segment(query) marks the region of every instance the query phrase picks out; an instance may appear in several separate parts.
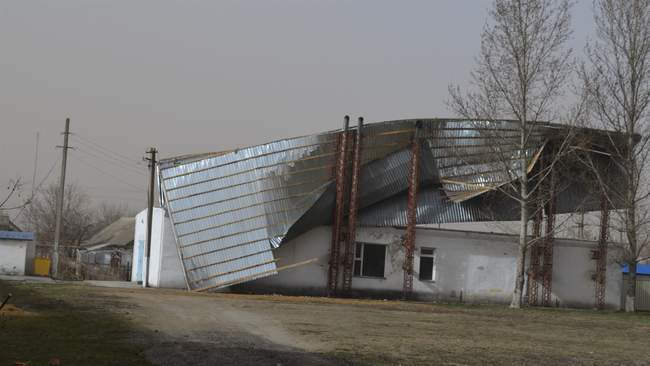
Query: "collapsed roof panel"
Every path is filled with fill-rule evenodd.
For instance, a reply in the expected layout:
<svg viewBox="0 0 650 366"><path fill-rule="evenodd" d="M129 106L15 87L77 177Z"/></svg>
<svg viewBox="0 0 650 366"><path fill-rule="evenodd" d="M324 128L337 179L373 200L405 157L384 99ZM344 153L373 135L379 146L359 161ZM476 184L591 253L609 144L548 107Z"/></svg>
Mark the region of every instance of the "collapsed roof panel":
<svg viewBox="0 0 650 366"><path fill-rule="evenodd" d="M288 139L228 152L186 156L163 160L159 164L159 181L163 200L171 219L190 288L196 290L209 290L274 274L277 270L273 250L287 240L318 226L331 223L335 197L333 178L340 130L327 133ZM371 226L405 226L407 179L410 161L410 143L415 133L419 137L422 148L417 214L418 224L477 221L510 220L517 217L517 206L502 197L490 200L483 194L516 179L521 156L526 156L531 170L550 135L557 132L557 125L538 124L527 140L526 149L517 148L518 132L516 123L505 121L473 121L428 119L391 121L366 125L362 132L362 142L359 212L359 224ZM350 142L347 153L351 156L352 146Z"/></svg>
<svg viewBox="0 0 650 366"><path fill-rule="evenodd" d="M173 224L190 287L194 289L208 289L221 287L242 280L275 273L275 261L271 249L281 241L290 226L303 215L327 188L335 146L335 134L324 134L285 140L240 150L185 164L182 159L164 162L159 166L161 191Z"/></svg>

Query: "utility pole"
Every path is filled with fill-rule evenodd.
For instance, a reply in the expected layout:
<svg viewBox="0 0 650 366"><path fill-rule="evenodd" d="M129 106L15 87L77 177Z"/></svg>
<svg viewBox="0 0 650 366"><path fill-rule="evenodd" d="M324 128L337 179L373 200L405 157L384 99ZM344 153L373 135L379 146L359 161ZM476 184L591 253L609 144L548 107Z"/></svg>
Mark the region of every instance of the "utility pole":
<svg viewBox="0 0 650 366"><path fill-rule="evenodd" d="M149 161L150 178L149 182L148 195L147 224L147 233L146 240L145 257L143 283L143 287L148 287L149 261L151 245L152 229L154 198L154 192L156 157L157 150L152 146L146 153L150 155L150 157L145 159Z"/></svg>
<svg viewBox="0 0 650 366"><path fill-rule="evenodd" d="M62 158L60 180L56 208L56 221L54 242L54 246L52 256L52 263L51 274L52 278L57 278L58 274L59 258L59 251L61 228L63 211L64 201L64 195L65 181L67 157L67 152L69 148L68 141L70 120L68 117L65 122L64 141L63 146L56 146L62 148Z"/></svg>

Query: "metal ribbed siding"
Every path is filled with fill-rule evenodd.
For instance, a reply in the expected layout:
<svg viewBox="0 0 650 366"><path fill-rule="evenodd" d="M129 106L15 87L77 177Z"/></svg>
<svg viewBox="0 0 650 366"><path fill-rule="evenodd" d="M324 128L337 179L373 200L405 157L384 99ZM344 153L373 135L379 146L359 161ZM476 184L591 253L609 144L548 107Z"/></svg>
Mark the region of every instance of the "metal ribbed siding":
<svg viewBox="0 0 650 366"><path fill-rule="evenodd" d="M440 190L429 188L424 188L417 196L417 220L418 224L426 224L449 223L483 221L487 219L486 215L480 211L478 205L467 203L455 203L449 200L444 193ZM407 223L407 202L405 197L400 196L380 202L361 211L359 215L359 223L363 226L392 227L405 227Z"/></svg>
<svg viewBox="0 0 650 366"><path fill-rule="evenodd" d="M542 145L543 141L539 128L532 134L528 142L529 148L522 150L517 148L520 138L517 123L508 121L449 121L426 125L425 135L430 136L429 143L445 190L453 201L460 202L486 191L517 179L518 173L521 169L519 158L524 154L529 161Z"/></svg>
<svg viewBox="0 0 650 366"><path fill-rule="evenodd" d="M323 134L275 142L189 163L165 161L160 166L161 186L174 227L189 285L193 289L214 288L244 279L250 279L275 273L275 266L272 248L280 242L292 224L300 218L326 189L330 176L330 168L333 163L334 134Z"/></svg>

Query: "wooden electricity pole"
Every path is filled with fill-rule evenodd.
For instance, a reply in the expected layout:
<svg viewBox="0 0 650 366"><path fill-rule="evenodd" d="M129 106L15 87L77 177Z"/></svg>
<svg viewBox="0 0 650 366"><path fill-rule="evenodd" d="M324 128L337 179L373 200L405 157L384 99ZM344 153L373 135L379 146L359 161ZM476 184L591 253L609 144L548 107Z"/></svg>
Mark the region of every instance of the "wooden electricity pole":
<svg viewBox="0 0 650 366"><path fill-rule="evenodd" d="M143 287L148 287L149 262L151 246L152 228L153 213L155 184L156 155L157 151L153 146L147 152L150 156L147 160L149 161L150 181L149 179L148 198L147 221L146 247L145 249L145 268L143 279Z"/></svg>
<svg viewBox="0 0 650 366"><path fill-rule="evenodd" d="M59 250L62 220L64 201L64 194L67 158L67 152L69 148L68 141L70 120L68 117L65 122L64 141L63 146L56 146L62 148L62 158L60 179L56 207L56 220L54 242L52 257L52 263L51 274L52 278L57 278L58 274L59 260Z"/></svg>

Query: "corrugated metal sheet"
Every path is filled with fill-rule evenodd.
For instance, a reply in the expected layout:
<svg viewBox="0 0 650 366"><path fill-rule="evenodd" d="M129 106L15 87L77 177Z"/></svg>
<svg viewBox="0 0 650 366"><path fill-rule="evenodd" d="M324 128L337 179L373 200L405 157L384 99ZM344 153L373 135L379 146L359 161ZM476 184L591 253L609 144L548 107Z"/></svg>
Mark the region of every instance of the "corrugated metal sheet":
<svg viewBox="0 0 650 366"><path fill-rule="evenodd" d="M542 131L535 131L530 134L527 143L527 148L522 151L518 146L520 142L520 131L516 122L504 121L462 121L454 120L426 125L424 135L429 137L429 146L433 154L444 189L452 201L461 202L517 179L523 155L529 161L543 145L544 139Z"/></svg>
<svg viewBox="0 0 650 366"><path fill-rule="evenodd" d="M307 211L328 187L335 148L333 134L322 134L279 141L186 163L181 160L169 160L160 164L160 184L175 231L189 283L192 289L212 289L242 280L275 273L275 261L271 250L280 243L291 225Z"/></svg>
<svg viewBox="0 0 650 366"><path fill-rule="evenodd" d="M451 201L445 196L444 192L438 189L424 189L419 192L417 198L417 213L416 217L419 224L429 224L463 222L484 221L487 217L486 213L482 213L477 205L468 203L456 203ZM393 227L405 227L407 224L407 201L402 196L397 196L363 209L359 214L359 225L364 226Z"/></svg>
<svg viewBox="0 0 650 366"><path fill-rule="evenodd" d="M163 201L170 215L190 287L196 290L212 289L276 273L273 249L287 240L316 226L331 223L334 201L333 172L339 130L326 133L283 140L227 152L185 156L163 160L159 165L159 181ZM517 148L518 132L516 123L505 121L475 121L427 119L390 121L366 125L363 130L363 157L360 180L359 221L364 226L404 226L405 222L407 180L410 158L409 145L416 128L422 144L420 184L421 190L418 196L418 222L422 224L510 219L513 215L512 205L497 202L489 211L485 209L491 204L483 193L515 179L520 155L533 160L542 148L549 133L555 133L552 125L539 125L529 138L529 146L522 151ZM504 166L501 162L504 158L510 162Z"/></svg>

